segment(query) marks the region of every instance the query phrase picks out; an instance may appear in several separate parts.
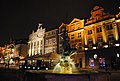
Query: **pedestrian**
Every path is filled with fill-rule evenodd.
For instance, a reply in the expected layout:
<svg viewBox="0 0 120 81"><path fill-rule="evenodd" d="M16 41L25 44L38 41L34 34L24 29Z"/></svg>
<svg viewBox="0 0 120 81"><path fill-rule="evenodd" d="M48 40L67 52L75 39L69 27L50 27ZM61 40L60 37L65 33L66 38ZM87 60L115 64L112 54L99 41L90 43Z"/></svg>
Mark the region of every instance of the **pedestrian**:
<svg viewBox="0 0 120 81"><path fill-rule="evenodd" d="M8 62L8 70L9 68L9 60Z"/></svg>
<svg viewBox="0 0 120 81"><path fill-rule="evenodd" d="M5 63L5 70L7 66L7 63Z"/></svg>

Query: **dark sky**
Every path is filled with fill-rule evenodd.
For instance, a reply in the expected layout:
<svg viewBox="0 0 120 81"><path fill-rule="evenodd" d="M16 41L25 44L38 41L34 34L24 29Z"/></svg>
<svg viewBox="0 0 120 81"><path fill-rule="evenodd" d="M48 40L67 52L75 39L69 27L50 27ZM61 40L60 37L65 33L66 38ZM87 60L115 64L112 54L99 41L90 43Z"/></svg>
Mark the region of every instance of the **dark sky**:
<svg viewBox="0 0 120 81"><path fill-rule="evenodd" d="M23 38L27 38L32 31L34 30L36 31L38 27L38 23L42 23L44 27L48 30L55 28L56 28L61 25L62 22L65 21L65 20L67 16L67 21L68 23L72 21L74 17L81 19L85 18L89 18L90 16L90 12L95 5L98 5L104 8L106 12L110 12L110 14L117 14L119 10L118 8L120 5L120 1L118 0L0 0L0 45L3 44L4 44L9 41L10 38L16 39Z"/></svg>

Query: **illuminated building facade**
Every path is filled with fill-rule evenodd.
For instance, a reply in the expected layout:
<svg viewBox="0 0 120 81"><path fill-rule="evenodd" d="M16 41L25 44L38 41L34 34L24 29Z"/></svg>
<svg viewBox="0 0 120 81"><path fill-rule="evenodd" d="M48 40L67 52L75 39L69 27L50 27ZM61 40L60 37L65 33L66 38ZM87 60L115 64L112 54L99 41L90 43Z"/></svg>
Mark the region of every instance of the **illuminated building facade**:
<svg viewBox="0 0 120 81"><path fill-rule="evenodd" d="M29 51L28 49L29 53L29 56L31 56L39 54L40 55L44 54L44 39L45 33L45 29L42 28L42 24L39 24L38 28L36 32L33 31L32 34L29 35L28 47Z"/></svg>
<svg viewBox="0 0 120 81"><path fill-rule="evenodd" d="M68 33L68 35L70 39L70 44L72 48L77 48L77 54L76 54L72 56L76 64L78 64L78 67L83 68L92 68L93 65L94 67L95 68L105 68L106 64L110 65L110 67L113 65L111 65L113 61L116 61L116 55L118 57L120 52L119 50L120 42L119 36L120 34L120 13L115 16L108 13L105 13L103 8L98 6L95 6L91 12L91 17L85 21L83 20L85 19L81 20L76 18L75 17L71 23L66 25L66 29ZM64 28L63 23L59 28L59 31L63 29L64 29L63 26ZM60 34L59 37L60 39Z"/></svg>
<svg viewBox="0 0 120 81"><path fill-rule="evenodd" d="M120 61L119 57L120 51L120 13L119 13L116 15L112 15L108 13L105 13L103 8L98 6L95 6L91 12L91 17L88 19L87 20L74 18L68 25L68 23L66 24L62 23L58 28L59 29L55 29L45 32L45 29L42 29L41 24L39 24L38 29L37 31L30 34L28 43L29 51L29 56L39 55L43 55L43 54L47 55L47 53L55 53L62 54L63 50L61 42L64 29L66 28L68 35L70 39L70 44L71 48L77 48L77 53L76 53L70 57L74 60L74 61L76 65L80 68L105 68L106 64L110 66L108 67L112 67L113 65L113 64L117 63L117 65L120 65Z"/></svg>
<svg viewBox="0 0 120 81"><path fill-rule="evenodd" d="M119 41L119 30L120 26L117 25L116 18L114 15L111 15L107 13L105 13L103 8L98 6L95 6L91 12L91 17L86 21L84 29L85 33L85 47L86 68L91 68L89 67L94 65L94 68L103 68L107 65L111 65L112 63L112 57L114 57L117 53L117 51L115 50L117 42ZM96 59L94 56L95 54L97 57Z"/></svg>
<svg viewBox="0 0 120 81"><path fill-rule="evenodd" d="M58 42L57 44L58 37L57 34L58 36L58 29L55 29L45 32L45 54L50 53L57 53L57 46Z"/></svg>
<svg viewBox="0 0 120 81"><path fill-rule="evenodd" d="M73 59L77 65L79 65L80 68L85 68L85 60L84 45L84 19L82 20L75 18L71 21L71 23L67 25L66 30L67 28L68 35L70 39L70 44L71 48L74 48L72 49L77 48L77 54L73 55L74 58Z"/></svg>

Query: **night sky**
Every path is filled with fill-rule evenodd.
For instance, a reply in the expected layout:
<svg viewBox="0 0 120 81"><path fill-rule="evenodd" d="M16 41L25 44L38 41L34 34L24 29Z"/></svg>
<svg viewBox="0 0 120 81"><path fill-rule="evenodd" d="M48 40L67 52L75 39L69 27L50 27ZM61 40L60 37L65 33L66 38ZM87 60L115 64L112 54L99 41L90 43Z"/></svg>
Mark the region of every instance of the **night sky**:
<svg viewBox="0 0 120 81"><path fill-rule="evenodd" d="M118 7L120 6L120 1L118 0L0 0L0 45L2 45L6 43L11 39L9 38L15 39L24 38L28 38L29 35L33 30L36 31L38 27L38 23L42 23L44 28L45 28L48 30L59 27L61 24L63 22L67 20L67 23L70 23L75 17L80 19L89 18L90 16L90 12L93 8L93 7L97 5L102 7L106 10L105 11L110 13L111 14L116 14L120 11Z"/></svg>

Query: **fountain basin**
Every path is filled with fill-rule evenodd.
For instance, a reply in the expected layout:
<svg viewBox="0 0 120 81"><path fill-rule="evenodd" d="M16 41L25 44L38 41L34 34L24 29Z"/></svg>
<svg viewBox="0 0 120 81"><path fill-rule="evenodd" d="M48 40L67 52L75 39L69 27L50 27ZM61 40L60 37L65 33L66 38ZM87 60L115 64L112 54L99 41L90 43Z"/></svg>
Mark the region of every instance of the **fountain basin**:
<svg viewBox="0 0 120 81"><path fill-rule="evenodd" d="M29 72L31 71L27 72L26 73L27 77L26 75L27 79L26 81L41 81L39 80L44 81L110 81L110 73L106 72L100 72L86 73L79 73L65 74L57 73L43 72L36 72L38 71L34 72Z"/></svg>

